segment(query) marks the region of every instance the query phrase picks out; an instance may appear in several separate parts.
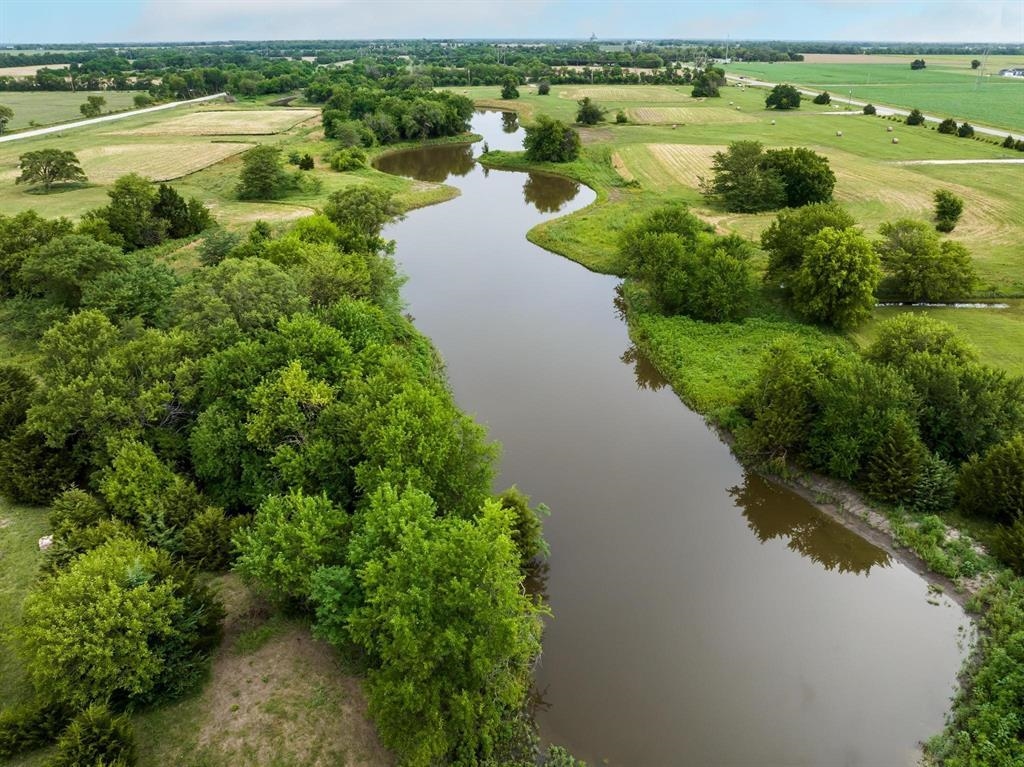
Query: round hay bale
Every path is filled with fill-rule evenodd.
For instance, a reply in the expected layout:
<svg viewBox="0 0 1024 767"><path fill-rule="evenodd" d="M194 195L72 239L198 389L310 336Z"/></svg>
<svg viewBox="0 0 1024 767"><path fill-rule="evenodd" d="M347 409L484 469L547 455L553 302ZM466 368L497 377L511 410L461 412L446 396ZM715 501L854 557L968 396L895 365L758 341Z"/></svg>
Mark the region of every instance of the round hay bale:
<svg viewBox="0 0 1024 767"><path fill-rule="evenodd" d="M740 106L736 106L735 108L738 112L741 108Z"/></svg>
<svg viewBox="0 0 1024 767"><path fill-rule="evenodd" d="M776 120L774 119L771 120L771 125L775 125L776 124Z"/></svg>
<svg viewBox="0 0 1024 767"><path fill-rule="evenodd" d="M730 106L734 105L734 102L730 101L729 104Z"/></svg>
<svg viewBox="0 0 1024 767"><path fill-rule="evenodd" d="M894 129L893 126L887 126L886 130L888 131L886 132L893 132Z"/></svg>
<svg viewBox="0 0 1024 767"><path fill-rule="evenodd" d="M844 134L843 133L841 130L837 130L836 132L836 136L839 137L840 137Z"/></svg>
<svg viewBox="0 0 1024 767"><path fill-rule="evenodd" d="M899 139L897 137L893 137L892 139L892 143L894 144L898 144L899 143Z"/></svg>

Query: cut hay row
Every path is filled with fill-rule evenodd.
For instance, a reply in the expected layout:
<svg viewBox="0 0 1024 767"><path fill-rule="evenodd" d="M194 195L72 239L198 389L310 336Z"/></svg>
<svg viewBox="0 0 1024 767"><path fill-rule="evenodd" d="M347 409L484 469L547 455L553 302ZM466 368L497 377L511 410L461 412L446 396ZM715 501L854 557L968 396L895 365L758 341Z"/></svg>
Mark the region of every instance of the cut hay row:
<svg viewBox="0 0 1024 767"><path fill-rule="evenodd" d="M650 144L645 147L652 157L672 178L675 182L694 188L698 186L699 178L710 176L713 153L726 150L726 146L674 144Z"/></svg>
<svg viewBox="0 0 1024 767"><path fill-rule="evenodd" d="M301 109L281 109L279 110L230 110L197 112L152 124L126 132L120 135L269 135L282 132L300 123L320 116L319 110Z"/></svg>
<svg viewBox="0 0 1024 767"><path fill-rule="evenodd" d="M77 153L83 168L90 181L96 183L109 183L128 173L137 173L154 181L166 181L183 177L251 148L253 144L238 142L199 144L164 143L156 144L128 144L86 148Z"/></svg>
<svg viewBox="0 0 1024 767"><path fill-rule="evenodd" d="M715 107L694 108L678 107L640 107L628 110L628 116L632 122L648 124L681 124L758 122L756 117L739 111Z"/></svg>
<svg viewBox="0 0 1024 767"><path fill-rule="evenodd" d="M627 182L631 182L635 180L635 176L629 169L618 151L611 154L611 162L614 169L621 178Z"/></svg>

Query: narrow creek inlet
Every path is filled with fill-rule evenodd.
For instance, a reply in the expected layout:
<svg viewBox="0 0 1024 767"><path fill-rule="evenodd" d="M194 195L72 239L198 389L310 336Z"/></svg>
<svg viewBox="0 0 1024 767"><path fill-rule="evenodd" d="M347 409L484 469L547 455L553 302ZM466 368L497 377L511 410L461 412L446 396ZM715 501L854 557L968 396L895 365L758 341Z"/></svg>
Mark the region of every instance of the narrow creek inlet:
<svg viewBox="0 0 1024 767"><path fill-rule="evenodd" d="M553 510L544 527L552 551L545 589L555 616L547 621L537 684L544 701L537 715L543 739L565 746L588 763L643 767L669 765L900 767L917 763L919 742L940 730L963 655L964 612L948 598L930 598L926 581L789 492L746 472L700 416L688 410L633 347L615 304L618 279L596 274L527 242L525 233L538 222L583 208L595 199L591 189L555 176L486 170L472 160L480 145L448 145L394 153L377 162L385 172L454 185L462 194L450 202L413 212L384 232L397 243L396 258L409 280L402 290L410 312L443 355L456 399L504 445L498 489L514 484ZM512 115L477 113L472 128L494 149L520 149L522 135Z"/></svg>

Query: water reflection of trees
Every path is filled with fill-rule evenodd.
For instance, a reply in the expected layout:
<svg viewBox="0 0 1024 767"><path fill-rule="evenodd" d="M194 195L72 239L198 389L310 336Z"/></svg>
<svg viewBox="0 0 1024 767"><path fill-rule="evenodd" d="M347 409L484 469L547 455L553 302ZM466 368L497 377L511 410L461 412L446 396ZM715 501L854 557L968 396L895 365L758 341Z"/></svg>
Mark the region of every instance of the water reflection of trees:
<svg viewBox="0 0 1024 767"><path fill-rule="evenodd" d="M562 177L544 174L529 173L523 187L524 200L528 203L534 205L539 212L546 213L557 212L567 202L573 199L579 193L579 183Z"/></svg>
<svg viewBox="0 0 1024 767"><path fill-rule="evenodd" d="M631 346L621 355L620 360L625 364L633 366L636 383L639 389L657 391L667 385L667 381L642 351L635 346Z"/></svg>
<svg viewBox="0 0 1024 767"><path fill-rule="evenodd" d="M474 162L471 144L452 144L398 152L383 156L376 162L376 167L383 172L412 178L423 181L443 182L450 176L465 176L474 168Z"/></svg>
<svg viewBox="0 0 1024 767"><path fill-rule="evenodd" d="M514 133L519 129L518 116L516 112L501 112L502 129L504 133Z"/></svg>
<svg viewBox="0 0 1024 767"><path fill-rule="evenodd" d="M790 492L754 474L747 473L743 485L731 488L729 492L747 520L748 526L762 543L777 538L788 538L788 547L823 566L825 570L866 574L875 566L884 567L890 564L888 553L868 542L817 510L809 503Z"/></svg>

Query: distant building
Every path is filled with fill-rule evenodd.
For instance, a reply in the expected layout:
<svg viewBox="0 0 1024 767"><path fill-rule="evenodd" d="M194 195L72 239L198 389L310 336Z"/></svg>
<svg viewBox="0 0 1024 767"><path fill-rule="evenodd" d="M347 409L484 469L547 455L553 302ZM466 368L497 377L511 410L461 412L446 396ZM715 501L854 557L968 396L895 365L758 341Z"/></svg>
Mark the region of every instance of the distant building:
<svg viewBox="0 0 1024 767"><path fill-rule="evenodd" d="M999 75L1005 77L1013 77L1024 78L1024 67L1014 67L1000 70Z"/></svg>

